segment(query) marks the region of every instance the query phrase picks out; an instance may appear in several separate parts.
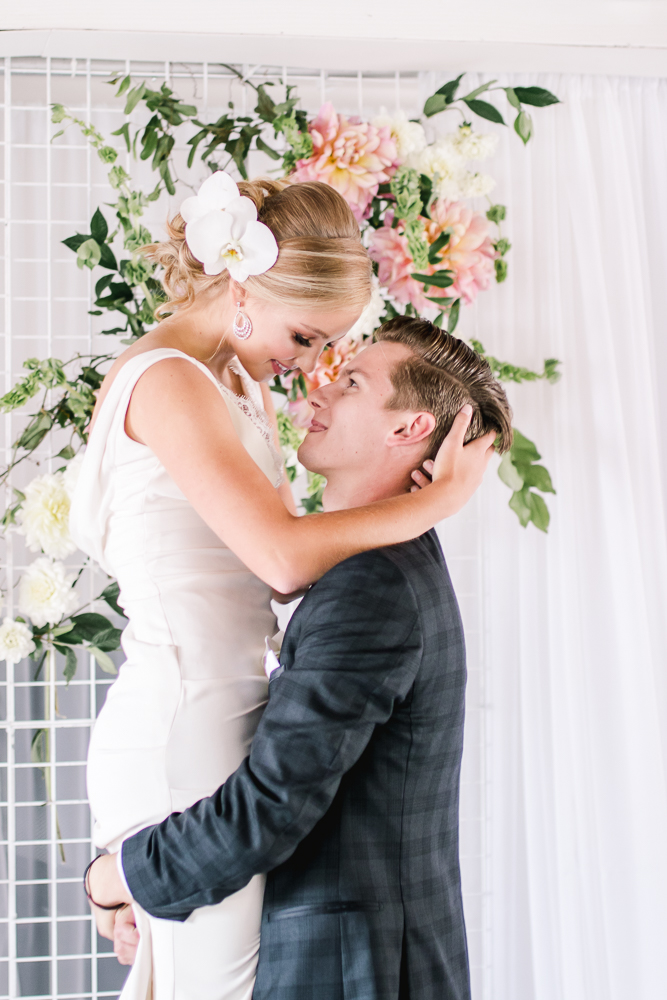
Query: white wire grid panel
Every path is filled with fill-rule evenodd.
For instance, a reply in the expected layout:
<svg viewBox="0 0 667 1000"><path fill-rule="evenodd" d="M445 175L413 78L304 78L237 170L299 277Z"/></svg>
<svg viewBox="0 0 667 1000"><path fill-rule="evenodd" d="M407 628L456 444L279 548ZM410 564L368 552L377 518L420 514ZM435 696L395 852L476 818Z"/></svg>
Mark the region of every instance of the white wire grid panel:
<svg viewBox="0 0 667 1000"><path fill-rule="evenodd" d="M93 210L111 199L105 169L74 127L53 144L49 105L58 102L108 135L121 124L121 106L107 82L112 74L131 72L158 85L165 79L185 101L199 105L200 115L213 121L232 100L242 109L248 92L224 65L129 63L84 60L7 58L0 64L3 234L0 294L2 301L3 393L21 374L24 359L108 351L110 341L96 334L100 321L89 315L93 278L89 270L80 271L61 240L75 232L85 232ZM81 885L81 871L94 853L85 786L85 762L90 729L112 680L81 656L77 676L66 686L60 664L36 678L31 661L7 667L0 684L0 899L0 1000L17 997L92 998L117 996L126 972L116 961L107 942L97 936ZM489 936L485 888L489 883L485 828L488 821L485 757L488 753L481 620L481 537L477 507L473 504L441 533L465 622L469 665L466 744L461 805L461 853L474 997L490 997ZM286 83L296 83L303 107L314 113L324 100L332 100L338 111L366 116L400 107L414 118L434 85L430 75L343 73L244 65L242 72L254 82L273 81L277 95ZM3 588L7 594L4 614L15 615L14 587L32 557L14 532L4 542ZM30 758L33 734L44 726L52 742L48 774ZM3 417L5 460L26 419L20 413ZM158 233L170 206L162 201L153 205L146 224ZM86 592L90 600L105 586L101 574L86 573ZM53 466L45 445L37 454L41 473ZM19 487L38 471L22 467L13 483ZM266 170L267 162L259 153L250 171ZM184 150L176 150L176 163L184 163ZM146 168L146 191L155 185Z"/></svg>

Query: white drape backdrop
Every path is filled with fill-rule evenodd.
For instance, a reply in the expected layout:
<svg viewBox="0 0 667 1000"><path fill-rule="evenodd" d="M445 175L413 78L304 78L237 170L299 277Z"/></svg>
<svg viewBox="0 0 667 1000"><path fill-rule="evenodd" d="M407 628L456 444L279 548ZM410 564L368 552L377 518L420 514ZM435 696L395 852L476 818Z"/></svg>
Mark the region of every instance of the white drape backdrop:
<svg viewBox="0 0 667 1000"><path fill-rule="evenodd" d="M510 278L494 295L482 295L462 331L479 337L489 351L514 362L538 366L544 356L563 359L563 380L555 388L541 383L512 390L517 426L538 443L559 494L549 500L553 518L549 536L520 528L505 505L504 487L491 476L483 491L485 649L491 682L489 767L492 939L487 1000L663 1000L667 993L664 949L667 938L667 543L665 438L667 394L663 386L667 349L667 80L590 77L504 78L501 83L540 84L558 93L564 104L535 114L537 135L525 151L517 142L503 144L494 164L499 198L509 205Z"/></svg>

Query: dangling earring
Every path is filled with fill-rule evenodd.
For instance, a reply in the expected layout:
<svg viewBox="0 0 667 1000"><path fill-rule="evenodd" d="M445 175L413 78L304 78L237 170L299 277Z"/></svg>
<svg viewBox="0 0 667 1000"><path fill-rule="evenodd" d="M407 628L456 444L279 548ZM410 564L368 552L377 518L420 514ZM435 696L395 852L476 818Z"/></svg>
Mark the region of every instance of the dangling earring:
<svg viewBox="0 0 667 1000"><path fill-rule="evenodd" d="M237 311L233 323L233 332L236 337L242 340L246 340L251 336L253 328L251 320L241 310L241 301L237 302Z"/></svg>

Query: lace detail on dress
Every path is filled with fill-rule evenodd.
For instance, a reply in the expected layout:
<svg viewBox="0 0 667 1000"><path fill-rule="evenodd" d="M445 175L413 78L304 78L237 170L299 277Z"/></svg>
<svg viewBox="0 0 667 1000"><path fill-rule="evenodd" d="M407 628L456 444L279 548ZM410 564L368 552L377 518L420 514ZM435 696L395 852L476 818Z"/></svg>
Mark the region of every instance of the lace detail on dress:
<svg viewBox="0 0 667 1000"><path fill-rule="evenodd" d="M266 412L261 404L261 391L241 365L236 357L228 366L233 373L239 376L248 394L243 396L236 394L221 382L218 382L221 391L237 405L261 434L266 443L273 458L276 468L280 475L276 487L280 486L285 481L284 464L274 442L273 430ZM252 398L256 395L257 399Z"/></svg>

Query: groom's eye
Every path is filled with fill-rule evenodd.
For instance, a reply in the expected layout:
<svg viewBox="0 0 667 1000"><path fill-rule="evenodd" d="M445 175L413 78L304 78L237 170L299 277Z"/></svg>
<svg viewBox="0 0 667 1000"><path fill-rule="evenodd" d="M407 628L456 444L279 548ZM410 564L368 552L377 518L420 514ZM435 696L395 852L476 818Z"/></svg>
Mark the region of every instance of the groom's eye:
<svg viewBox="0 0 667 1000"><path fill-rule="evenodd" d="M298 333L294 333L294 339L298 344L307 348L311 346L311 340Z"/></svg>

